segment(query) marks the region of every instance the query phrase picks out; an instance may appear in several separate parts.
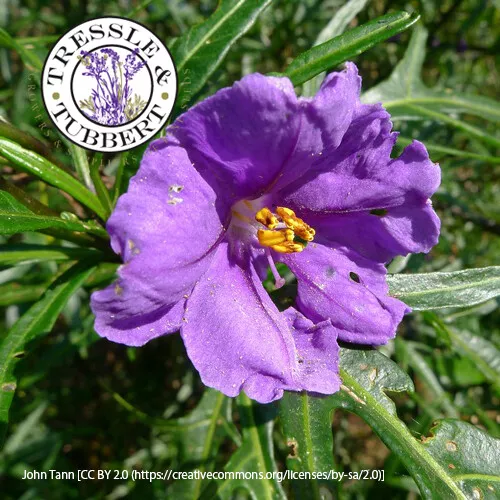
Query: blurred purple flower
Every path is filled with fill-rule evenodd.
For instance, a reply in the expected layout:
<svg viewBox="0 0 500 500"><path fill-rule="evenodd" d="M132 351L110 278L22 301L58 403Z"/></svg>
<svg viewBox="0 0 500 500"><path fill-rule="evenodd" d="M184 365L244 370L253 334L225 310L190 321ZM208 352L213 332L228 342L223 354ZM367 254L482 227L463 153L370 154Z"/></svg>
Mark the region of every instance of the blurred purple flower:
<svg viewBox="0 0 500 500"><path fill-rule="evenodd" d="M114 251L125 261L114 284L92 296L96 332L110 340L138 347L154 338L180 329L188 354L205 384L233 397L243 390L256 401L268 402L281 397L285 389L330 394L339 389L337 340L379 346L394 336L403 315L411 309L388 295L384 263L397 255L429 251L437 242L440 224L429 199L440 183L440 171L420 142L414 141L397 160L390 157L396 138L388 113L379 105L366 105L359 102L360 82L355 65L348 62L344 71L328 75L315 98L297 98L289 79L252 74L193 107L167 129L167 136L151 144L127 193L121 197L107 225ZM274 262L286 263L298 279L297 306L280 313L261 284L270 266L279 287L282 283Z"/></svg>

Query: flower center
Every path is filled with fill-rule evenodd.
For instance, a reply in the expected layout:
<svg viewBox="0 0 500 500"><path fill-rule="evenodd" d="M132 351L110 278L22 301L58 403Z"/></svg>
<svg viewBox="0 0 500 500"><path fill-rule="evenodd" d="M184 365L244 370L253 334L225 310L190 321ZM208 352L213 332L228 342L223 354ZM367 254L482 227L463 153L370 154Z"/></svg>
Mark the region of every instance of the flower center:
<svg viewBox="0 0 500 500"><path fill-rule="evenodd" d="M315 230L295 215L294 211L285 207L277 207L274 214L267 206L271 205L272 197L264 196L258 199L251 201L246 200L240 201L232 207L232 218L230 226L232 236L241 242L245 242L250 245L255 244L255 234L259 243L265 250L265 255L275 279L275 289L279 288L285 284L285 280L280 276L273 259L271 250L286 254L299 252L303 251L307 244L314 240ZM263 225L268 229L260 229Z"/></svg>
<svg viewBox="0 0 500 500"><path fill-rule="evenodd" d="M266 206L256 213L255 219L269 229L267 230L258 229L257 234L259 242L262 246L270 248L280 253L294 253L303 251L308 242L313 241L315 233L315 230L308 225L301 219L296 216L293 210L285 207L277 207L275 215Z"/></svg>

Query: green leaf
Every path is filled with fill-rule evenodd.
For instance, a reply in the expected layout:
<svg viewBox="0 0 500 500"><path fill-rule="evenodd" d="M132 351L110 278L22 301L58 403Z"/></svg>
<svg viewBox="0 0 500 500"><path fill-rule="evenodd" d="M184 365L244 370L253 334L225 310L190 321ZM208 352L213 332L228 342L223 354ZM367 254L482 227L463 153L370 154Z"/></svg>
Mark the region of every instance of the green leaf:
<svg viewBox="0 0 500 500"><path fill-rule="evenodd" d="M91 178L90 168L86 151L69 140L65 140L65 145L66 143L73 159L75 169L77 173L79 178L88 189L92 190L93 186L93 182Z"/></svg>
<svg viewBox="0 0 500 500"><path fill-rule="evenodd" d="M7 139L0 137L0 154L13 163L17 168L28 173L36 176L48 183L66 192L72 196L105 220L106 214L99 200L96 195L87 189L77 180L69 174L56 166L43 157L32 151L23 148L16 143Z"/></svg>
<svg viewBox="0 0 500 500"><path fill-rule="evenodd" d="M431 109L413 104L407 104L405 110L413 111L418 115L424 118L429 118L436 121L448 124L466 133L466 134L494 147L500 147L500 140L488 134L482 129L469 124L463 120L457 119L440 112L435 111ZM393 113L393 118L398 116Z"/></svg>
<svg viewBox="0 0 500 500"><path fill-rule="evenodd" d="M476 367L494 387L500 393L500 351L493 343L479 336L466 331L459 331L446 325L442 319L437 314L430 312L426 312L424 318L429 323L433 326L436 331L442 330L450 339L452 345L458 353L472 361Z"/></svg>
<svg viewBox="0 0 500 500"><path fill-rule="evenodd" d="M396 67L388 79L363 94L362 101L368 103L382 102L386 109L390 110L392 117L402 119L415 119L430 118L441 121L462 129L489 144L498 145L498 140L477 128L448 116L451 112L468 113L486 119L494 121L500 121L500 104L494 100L483 96L474 96L458 93L451 89L443 91L429 88L425 86L420 77L426 52L425 48L427 36L427 30L422 26L417 24L404 57Z"/></svg>
<svg viewBox="0 0 500 500"><path fill-rule="evenodd" d="M441 272L407 275L403 274L391 275L387 277L391 295L403 301L415 310L429 310L450 307L466 307L483 302L500 295L500 266L491 266L491 267L471 269L453 272Z"/></svg>
<svg viewBox="0 0 500 500"><path fill-rule="evenodd" d="M495 164L500 163L500 157L496 156L492 156L486 155L450 148L449 147L431 143L425 140L425 145L427 149L430 153L435 153L463 158L472 159ZM410 144L412 140L406 137L398 136L398 145L406 146ZM453 162L452 164L451 161L449 166L453 166Z"/></svg>
<svg viewBox="0 0 500 500"><path fill-rule="evenodd" d="M102 257L102 253L98 251L84 248L43 245L20 244L18 245L10 245L0 246L0 265L13 264L24 262L60 261L71 260L81 260L85 258L93 257L98 258ZM0 190L0 198L2 193Z"/></svg>
<svg viewBox="0 0 500 500"><path fill-rule="evenodd" d="M408 28L418 20L419 16L414 14L410 15L404 11L380 17L353 29L344 34L310 49L304 52L292 61L285 71L285 75L291 79L294 85L298 85L309 80L320 73L330 69L360 54L381 42Z"/></svg>
<svg viewBox="0 0 500 500"><path fill-rule="evenodd" d="M453 329L449 329L453 343L463 355L472 360L477 368L481 371L487 380L500 392L500 350L491 342L481 337L465 331L456 331Z"/></svg>
<svg viewBox="0 0 500 500"><path fill-rule="evenodd" d="M73 214L64 212L59 214L26 193L0 176L0 197L8 202L3 204L5 218L0 217L0 226L5 228L5 234L12 234L13 231L18 232L16 223L9 217L13 217L11 210L14 206L14 216L20 216L19 224L27 223L26 228L30 225L34 229L24 229L28 231L38 231L56 238L72 242L85 247L97 247L102 251L109 252L109 243L104 240L109 240L109 236L105 229L96 221L92 220L86 221L81 221ZM78 231L71 230L69 225L78 224ZM46 230L40 227L46 225L50 226ZM0 213L3 205L0 201ZM64 227L60 226L62 220ZM97 239L92 235L101 237ZM34 228L38 225L39 229ZM37 218L31 215L39 216ZM49 218L49 222L45 218Z"/></svg>
<svg viewBox="0 0 500 500"><path fill-rule="evenodd" d="M287 469L298 472L318 472L327 473L335 468L333 460L333 440L331 425L326 425L327 421L331 423L333 410L331 403L327 398L313 397L306 392L298 393L286 391L280 402L280 418L287 445L290 450L287 459ZM296 498L308 498L320 500L324 498L327 490L332 498L338 498L338 482L322 480L304 479L291 482Z"/></svg>
<svg viewBox="0 0 500 500"><path fill-rule="evenodd" d="M116 205L117 200L122 193L122 184L123 176L127 163L129 159L129 152L125 152L120 155L120 159L118 167L115 175L115 179L113 187L110 195L112 203L112 206Z"/></svg>
<svg viewBox="0 0 500 500"><path fill-rule="evenodd" d="M418 344L397 336L396 341L398 350L403 353L410 366L423 382L427 391L432 395L432 405L442 408L444 415L455 418L459 418L459 413L455 407L448 393L443 388L440 383L438 378L423 356L418 351Z"/></svg>
<svg viewBox="0 0 500 500"><path fill-rule="evenodd" d="M218 487L216 493L209 492L201 498L216 498L223 500L235 498L233 494L236 490L245 490L253 498L261 500L268 500L285 499L286 497L280 484L275 477L271 479L266 477L266 473L278 472L274 458L274 450L272 436L273 425L275 416L275 411L273 405L259 405L251 401L243 392L238 398L238 407L242 426L243 440L242 444L232 456L224 469L227 472L235 472L262 473L264 479L248 479L236 476L232 479L217 482Z"/></svg>
<svg viewBox="0 0 500 500"><path fill-rule="evenodd" d="M181 463L182 470L192 470L196 469L202 472L214 469L214 462L220 446L230 427L231 417L231 404L232 400L216 390L207 388L199 404L189 415L170 422L176 427L173 439L179 451L178 456ZM204 482L200 476L196 479L175 481L169 488L167 493L169 497L183 499L195 499L199 498L204 486Z"/></svg>
<svg viewBox="0 0 500 500"><path fill-rule="evenodd" d="M350 0L342 6L323 29L314 42L313 46L316 46L326 42L331 39L342 34L350 23L365 6L368 2L368 0ZM302 90L302 96L313 96L319 89L325 75L323 72L304 83Z"/></svg>
<svg viewBox="0 0 500 500"><path fill-rule="evenodd" d="M63 169L68 169L57 157L53 152L53 149L46 143L41 141L29 134L15 127L8 123L0 122L0 137L4 137L13 141L25 148L33 151L48 159L49 161Z"/></svg>
<svg viewBox="0 0 500 500"><path fill-rule="evenodd" d="M413 390L413 385L408 376L392 361L376 351L341 349L340 364L340 373L343 383L342 390L328 398L331 402L333 408L341 408L356 414L365 420L385 444L403 463L416 482L424 498L452 499L479 498L468 495L468 481L462 475L456 474L454 469L449 467L450 462L442 461L440 456L433 453L413 436L397 415L393 401L386 395L386 391L399 392ZM473 462L469 462L469 473L478 478L482 477L485 471L495 467L497 458L490 453L480 456ZM468 457L461 455L467 453L467 448L462 440L462 436L456 436L457 451L454 460L468 461ZM498 441L482 433L478 446L494 446L493 451L498 447ZM471 424L458 423L472 434L475 429ZM330 426L329 421L322 424ZM490 480L488 475L484 480Z"/></svg>
<svg viewBox="0 0 500 500"><path fill-rule="evenodd" d="M100 172L100 168L102 161L103 153L97 153L94 158L90 166L90 175L96 192L99 200L105 211L107 219L111 213L113 208L111 199L110 194L102 179ZM87 158L86 151L82 150L84 156L86 160ZM88 166L88 159L87 164Z"/></svg>
<svg viewBox="0 0 500 500"><path fill-rule="evenodd" d="M4 307L9 305L16 304L16 305L37 301L47 288L47 285L33 285L21 286L15 283L9 283L4 285L0 285L0 306Z"/></svg>
<svg viewBox="0 0 500 500"><path fill-rule="evenodd" d="M39 299L47 289L50 283L44 283L40 285L20 285L17 283L10 282L0 286L0 306L7 306L13 304L19 304L33 302ZM108 284L115 278L116 270L119 265L106 262L100 264L95 268L84 284L84 288L92 289L98 287L102 287Z"/></svg>
<svg viewBox="0 0 500 500"><path fill-rule="evenodd" d="M439 463L444 467L448 468L450 475L469 499L475 499L494 500L500 498L500 440L489 436L486 432L459 420L444 419L439 421L436 426L431 429L432 437L426 438L422 446Z"/></svg>
<svg viewBox="0 0 500 500"><path fill-rule="evenodd" d="M171 51L176 64L179 84L177 101L179 109L184 110L195 95L203 86L211 75L219 65L233 44L251 27L262 10L271 3L271 0L221 0L217 9L206 21L193 27L177 39L171 47Z"/></svg>
<svg viewBox="0 0 500 500"><path fill-rule="evenodd" d="M77 217L72 214L64 214L60 217L53 215L40 214L32 211L20 202L8 192L0 190L0 234L12 234L30 231L37 231L49 228L53 228L62 229L70 231L89 232L99 233L99 226L93 221L86 222L80 221Z"/></svg>
<svg viewBox="0 0 500 500"><path fill-rule="evenodd" d="M0 443L3 441L8 423L9 411L17 385L17 381L13 371L18 360L25 355L24 350L27 343L34 338L50 331L67 301L89 276L94 268L87 262L82 262L75 265L54 281L39 302L35 304L16 322L5 336L0 344Z"/></svg>
<svg viewBox="0 0 500 500"><path fill-rule="evenodd" d="M0 28L0 47L8 48L16 51L22 59L28 70L33 71L40 73L43 67L42 63L37 55L31 52L22 45L20 44L4 30L5 29Z"/></svg>

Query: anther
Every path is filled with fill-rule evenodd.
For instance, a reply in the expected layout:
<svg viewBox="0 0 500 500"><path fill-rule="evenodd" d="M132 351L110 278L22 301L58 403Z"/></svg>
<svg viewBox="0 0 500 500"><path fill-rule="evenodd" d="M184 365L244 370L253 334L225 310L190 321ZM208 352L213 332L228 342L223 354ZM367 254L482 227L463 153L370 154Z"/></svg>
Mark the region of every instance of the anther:
<svg viewBox="0 0 500 500"><path fill-rule="evenodd" d="M278 226L279 222L276 216L267 208L263 208L259 210L255 216L255 219L271 230L275 229Z"/></svg>
<svg viewBox="0 0 500 500"><path fill-rule="evenodd" d="M258 230L257 234L259 242L262 246L270 248L280 253L294 253L303 251L307 243L314 240L315 230L295 215L294 211L285 207L278 207L277 210L278 217L266 207L259 210L255 216L256 220L268 228L268 230Z"/></svg>
<svg viewBox="0 0 500 500"><path fill-rule="evenodd" d="M294 211L285 207L277 207L276 211L283 221L288 228L292 229L297 236L306 241L313 241L315 233L315 230L312 228L301 219L296 216Z"/></svg>

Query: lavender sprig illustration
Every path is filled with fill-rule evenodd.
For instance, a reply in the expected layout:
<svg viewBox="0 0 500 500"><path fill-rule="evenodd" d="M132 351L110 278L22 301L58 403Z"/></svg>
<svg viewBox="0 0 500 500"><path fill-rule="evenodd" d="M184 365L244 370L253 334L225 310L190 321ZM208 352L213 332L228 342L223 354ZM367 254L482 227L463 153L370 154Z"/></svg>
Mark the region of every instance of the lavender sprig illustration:
<svg viewBox="0 0 500 500"><path fill-rule="evenodd" d="M90 119L104 125L119 125L127 122L138 116L147 104L137 93L132 96L131 83L136 74L142 70L145 64L138 56L138 48L125 57L125 62L121 61L118 53L110 48L104 48L94 52L81 51L80 59L86 70L82 75L92 77L95 81L95 85L88 99L80 100L79 106L83 113Z"/></svg>

